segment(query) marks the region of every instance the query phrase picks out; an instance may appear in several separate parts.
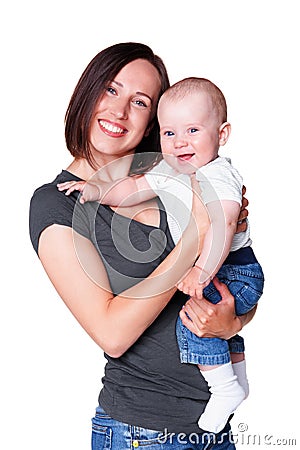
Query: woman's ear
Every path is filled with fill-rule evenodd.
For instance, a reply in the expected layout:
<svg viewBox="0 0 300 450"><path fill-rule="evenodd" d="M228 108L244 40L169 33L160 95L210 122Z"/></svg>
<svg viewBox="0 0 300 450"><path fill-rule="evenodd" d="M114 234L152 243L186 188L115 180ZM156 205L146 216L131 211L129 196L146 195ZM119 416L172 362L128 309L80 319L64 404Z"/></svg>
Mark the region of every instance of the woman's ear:
<svg viewBox="0 0 300 450"><path fill-rule="evenodd" d="M220 146L224 146L227 142L229 138L231 131L231 125L229 122L225 122L220 126L219 131L219 144Z"/></svg>

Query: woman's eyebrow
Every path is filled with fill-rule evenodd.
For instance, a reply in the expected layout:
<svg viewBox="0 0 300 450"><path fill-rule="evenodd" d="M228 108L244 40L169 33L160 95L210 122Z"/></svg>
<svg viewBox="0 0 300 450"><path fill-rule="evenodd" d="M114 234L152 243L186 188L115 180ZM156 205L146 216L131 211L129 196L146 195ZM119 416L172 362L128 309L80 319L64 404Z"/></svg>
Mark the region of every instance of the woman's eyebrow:
<svg viewBox="0 0 300 450"><path fill-rule="evenodd" d="M135 94L140 95L147 97L152 103L153 100L149 95L140 91L135 92L137 93Z"/></svg>
<svg viewBox="0 0 300 450"><path fill-rule="evenodd" d="M147 94L143 92L139 91L138 92L137 90L136 95L141 95L147 97L151 102L152 104L153 100L148 94ZM124 87L125 86L121 83L117 81L113 80L113 84L114 83L118 86L120 87Z"/></svg>

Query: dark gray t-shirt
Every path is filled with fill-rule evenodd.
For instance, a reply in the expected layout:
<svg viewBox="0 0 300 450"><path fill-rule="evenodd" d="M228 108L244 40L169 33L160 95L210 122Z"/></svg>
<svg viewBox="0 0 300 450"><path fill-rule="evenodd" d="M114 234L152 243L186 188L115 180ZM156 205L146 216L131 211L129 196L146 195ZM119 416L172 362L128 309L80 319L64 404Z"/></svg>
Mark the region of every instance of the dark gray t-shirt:
<svg viewBox="0 0 300 450"><path fill-rule="evenodd" d="M176 339L175 326L179 311L188 298L178 291L156 320L128 350L119 358L113 358L105 354L107 360L99 402L106 412L114 419L137 426L162 431L166 429L170 432L183 433L200 432L197 422L205 407L210 394L206 383L195 365L181 364ZM30 234L33 246L37 253L40 234L48 225L57 224L72 227L79 233L92 241L98 250L106 268L112 289L116 295L145 278L158 266L174 246L168 227L165 213L160 202L160 228L149 226L116 214L109 206L92 203L81 205L77 201L78 193L74 193L67 197L55 187L57 183L78 178L66 171L62 171L54 181L39 188L35 191L30 203Z"/></svg>

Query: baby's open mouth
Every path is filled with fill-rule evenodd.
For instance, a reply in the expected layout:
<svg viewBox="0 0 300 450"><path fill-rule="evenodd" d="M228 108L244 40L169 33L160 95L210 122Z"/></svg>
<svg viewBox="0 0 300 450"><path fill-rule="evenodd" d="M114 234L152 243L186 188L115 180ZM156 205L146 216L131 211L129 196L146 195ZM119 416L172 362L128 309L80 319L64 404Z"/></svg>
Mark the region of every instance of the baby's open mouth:
<svg viewBox="0 0 300 450"><path fill-rule="evenodd" d="M176 157L180 160L184 161L188 161L196 154L192 153L189 153L185 154L179 155Z"/></svg>

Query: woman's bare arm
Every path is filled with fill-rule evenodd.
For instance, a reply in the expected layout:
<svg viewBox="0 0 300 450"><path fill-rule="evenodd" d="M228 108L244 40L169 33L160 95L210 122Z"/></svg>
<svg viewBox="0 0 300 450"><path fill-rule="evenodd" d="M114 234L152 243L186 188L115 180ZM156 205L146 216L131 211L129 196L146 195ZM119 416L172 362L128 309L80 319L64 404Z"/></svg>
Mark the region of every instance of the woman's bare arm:
<svg viewBox="0 0 300 450"><path fill-rule="evenodd" d="M198 241L197 240L199 218L191 220L183 235L182 239L168 256L149 277L117 296L112 295L105 269L97 251L94 246L89 240L74 232L71 228L59 225L51 225L42 232L39 242L39 256L45 270L58 293L72 313L85 330L104 351L112 356L117 357L124 353L138 338L143 332L155 319L166 305L176 291L175 285L185 272L192 266L202 247L203 238L209 223L205 208L199 201L203 219Z"/></svg>

